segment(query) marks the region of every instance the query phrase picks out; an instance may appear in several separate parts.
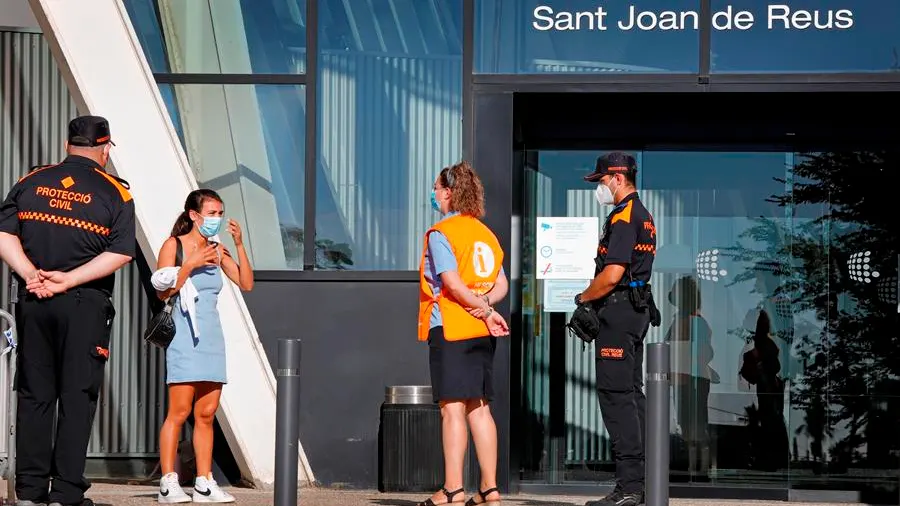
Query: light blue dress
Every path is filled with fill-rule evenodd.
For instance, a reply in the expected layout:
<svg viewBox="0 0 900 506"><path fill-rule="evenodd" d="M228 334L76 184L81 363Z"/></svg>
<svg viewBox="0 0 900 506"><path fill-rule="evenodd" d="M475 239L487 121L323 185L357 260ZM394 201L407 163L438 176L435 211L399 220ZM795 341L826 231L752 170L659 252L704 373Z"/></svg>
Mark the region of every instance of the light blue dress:
<svg viewBox="0 0 900 506"><path fill-rule="evenodd" d="M217 266L207 266L193 270L190 277L199 295L195 305L195 314L198 322L199 336L195 336L187 313L182 311L180 299L176 301L172 313L176 330L174 338L166 350L166 360L167 384L191 382L203 382L227 383L226 368L225 343L217 306L218 297L223 285L222 270Z"/></svg>

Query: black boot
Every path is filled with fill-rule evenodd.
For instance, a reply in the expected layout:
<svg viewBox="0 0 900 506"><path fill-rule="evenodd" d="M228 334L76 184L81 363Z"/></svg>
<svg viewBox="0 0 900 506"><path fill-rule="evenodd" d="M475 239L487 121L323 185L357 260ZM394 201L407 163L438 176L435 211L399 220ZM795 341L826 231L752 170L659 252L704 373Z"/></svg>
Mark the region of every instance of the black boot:
<svg viewBox="0 0 900 506"><path fill-rule="evenodd" d="M639 506L644 504L644 496L642 492L626 493L617 489L605 497L599 500L587 502L585 506Z"/></svg>

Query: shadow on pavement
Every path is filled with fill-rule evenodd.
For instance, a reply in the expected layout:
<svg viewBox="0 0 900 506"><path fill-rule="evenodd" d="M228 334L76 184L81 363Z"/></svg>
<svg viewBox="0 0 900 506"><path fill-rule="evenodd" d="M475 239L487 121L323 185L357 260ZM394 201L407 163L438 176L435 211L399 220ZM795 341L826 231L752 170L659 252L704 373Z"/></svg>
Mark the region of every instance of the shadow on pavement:
<svg viewBox="0 0 900 506"><path fill-rule="evenodd" d="M373 499L371 504L387 506L415 506L420 503L418 501L395 499Z"/></svg>

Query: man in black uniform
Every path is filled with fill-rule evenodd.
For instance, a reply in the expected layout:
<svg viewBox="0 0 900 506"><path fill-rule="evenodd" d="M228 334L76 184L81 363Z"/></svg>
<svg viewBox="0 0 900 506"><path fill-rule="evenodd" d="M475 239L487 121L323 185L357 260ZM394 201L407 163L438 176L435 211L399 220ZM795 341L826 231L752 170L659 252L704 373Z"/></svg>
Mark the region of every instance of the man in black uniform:
<svg viewBox="0 0 900 506"><path fill-rule="evenodd" d="M600 205L615 204L614 208L606 219L598 249L596 276L587 289L576 297L576 305L589 304L596 309L599 319L599 333L595 336L597 389L601 413L612 443L612 453L616 468L616 488L605 499L587 502L588 506L634 506L643 503L645 402L643 390L643 341L651 321L658 326L659 315L650 293L649 281L656 249L656 231L652 216L640 201L635 186L637 167L634 157L620 152L614 152L598 158L594 172L585 177L586 181L599 183L595 194Z"/></svg>
<svg viewBox="0 0 900 506"><path fill-rule="evenodd" d="M135 207L125 182L103 171L112 145L107 121L102 117L83 116L70 121L65 161L57 165L36 168L19 180L0 207L0 245L3 260L8 263L24 288L15 311L19 333L17 390L18 394L16 492L21 504L80 505L94 504L83 496L91 484L83 477L87 449L109 349L110 331L115 312L111 302L115 271L130 262L135 253ZM58 400L57 433L51 434Z"/></svg>

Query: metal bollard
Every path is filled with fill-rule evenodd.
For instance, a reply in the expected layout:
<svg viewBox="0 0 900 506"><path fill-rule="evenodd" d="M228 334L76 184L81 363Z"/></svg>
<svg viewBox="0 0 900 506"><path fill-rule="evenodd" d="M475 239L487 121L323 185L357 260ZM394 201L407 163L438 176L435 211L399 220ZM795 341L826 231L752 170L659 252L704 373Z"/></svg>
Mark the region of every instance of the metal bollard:
<svg viewBox="0 0 900 506"><path fill-rule="evenodd" d="M275 460L275 506L296 506L298 502L299 423L301 343L300 339L281 339L278 343L278 353L276 375L277 382Z"/></svg>
<svg viewBox="0 0 900 506"><path fill-rule="evenodd" d="M670 455L669 400L670 347L668 343L652 343L647 346L647 375L646 382L647 398L646 453L646 485L647 489L646 506L669 506L669 465Z"/></svg>

